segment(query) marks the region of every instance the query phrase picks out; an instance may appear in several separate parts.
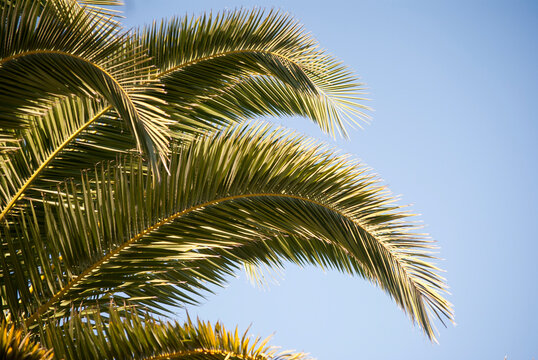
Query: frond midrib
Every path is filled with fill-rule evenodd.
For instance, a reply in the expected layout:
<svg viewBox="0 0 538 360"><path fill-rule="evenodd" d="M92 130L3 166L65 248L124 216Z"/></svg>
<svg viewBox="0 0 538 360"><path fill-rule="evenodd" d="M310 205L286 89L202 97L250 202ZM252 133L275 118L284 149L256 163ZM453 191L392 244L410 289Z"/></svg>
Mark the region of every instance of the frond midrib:
<svg viewBox="0 0 538 360"><path fill-rule="evenodd" d="M202 62L235 54L248 53L258 53L270 55L278 57L283 59L289 62L294 64L302 69L304 65L282 54L273 51L257 49L242 49L240 50L233 50L197 58L180 64L172 67L156 75L156 78L160 78L165 76L172 72L176 71L189 66L195 65Z"/></svg>
<svg viewBox="0 0 538 360"><path fill-rule="evenodd" d="M6 63L23 57L42 54L48 54L61 55L73 58L84 62L91 65L96 68L100 71L104 73L109 78L113 80L119 87L123 89L123 88L119 83L108 71L98 64L90 60L78 55L68 52L60 50L54 50L41 49L37 50L30 50L21 52L7 57L0 60L0 67Z"/></svg>
<svg viewBox="0 0 538 360"><path fill-rule="evenodd" d="M83 62L95 68L101 72L117 86L123 96L127 99L128 103L132 108L135 112L136 116L138 116L138 113L131 97L128 92L125 88L116 78L100 65L92 61L81 56L64 51L58 50L32 50L30 51L24 51L20 53L4 58L0 60L0 67L4 64L9 61L15 60L22 57L40 54L51 54L60 55L72 58ZM152 82L150 81L145 82L146 84Z"/></svg>
<svg viewBox="0 0 538 360"><path fill-rule="evenodd" d="M171 222L180 217L197 210L210 206L234 200L259 197L274 197L294 199L308 202L334 212L355 224L373 238L385 249L400 266L406 278L411 281L413 288L421 294L420 290L417 288L412 276L409 275L406 267L401 264L401 259L392 252L390 248L371 233L366 225L360 224L358 220L353 218L339 210L331 207L318 201L299 195L276 193L252 193L250 194L242 194L224 197L193 206L175 213L169 216L140 232L114 250L109 253L84 271L74 279L69 282L48 301L37 309L30 317L25 320L25 325L29 326L42 314L49 310L49 308L62 299L69 290L78 284L84 281L86 277L107 263L122 251L126 249L147 234ZM350 255L360 262L355 255L344 249Z"/></svg>

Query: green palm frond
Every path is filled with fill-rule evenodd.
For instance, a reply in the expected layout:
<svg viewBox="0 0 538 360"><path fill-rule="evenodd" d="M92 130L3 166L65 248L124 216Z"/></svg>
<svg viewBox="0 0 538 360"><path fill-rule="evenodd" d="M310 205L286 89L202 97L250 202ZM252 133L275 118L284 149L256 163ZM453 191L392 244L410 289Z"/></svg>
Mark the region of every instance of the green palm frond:
<svg viewBox="0 0 538 360"><path fill-rule="evenodd" d="M58 1L62 1L66 4L73 6L78 6L82 8L87 12L88 12L95 17L94 20L106 25L107 24L112 24L112 26L119 26L121 25L118 19L114 19L117 17L121 17L121 11L114 9L114 7L123 5L122 1L114 0L56 0ZM50 2L50 0L31 0L29 1L40 2L42 6L46 6L47 2Z"/></svg>
<svg viewBox="0 0 538 360"><path fill-rule="evenodd" d="M212 124L217 123L232 124L247 119L253 119L260 116L301 116L312 120L323 128L327 124L343 123L342 115L327 98L310 92L303 92L273 77L257 75L239 79L213 92L208 92L193 105L180 110L184 118L188 118L192 122L197 119L196 125L200 132L209 127L200 127L199 122ZM183 131L183 126L187 121L180 120L171 127ZM170 103L174 103L174 99L169 99Z"/></svg>
<svg viewBox="0 0 538 360"><path fill-rule="evenodd" d="M245 262L275 264L281 259L332 267L363 276L384 289L424 330L429 337L434 338L431 315L452 319L451 305L442 297L445 286L430 258L430 242L413 232L414 225L405 220L410 215L400 209L375 178L363 168L306 139L261 127L235 127L182 145L171 157L170 176L162 169L162 182L153 187L151 170L138 161L125 161L84 175L81 187L68 183L56 199L48 199L61 206L46 205L47 238L30 251L43 253L34 259L27 258L26 249L4 250L4 274L16 274L26 280L20 281L6 275L2 288L8 303L5 309L21 315L30 326L37 317L62 316L69 313L71 305L91 300L105 306L111 294L116 298L126 297L157 312L167 310L162 306L192 301L211 283L222 283L226 275ZM20 239L9 239L8 244L23 244L23 238L33 239L37 220L28 215L19 224Z"/></svg>
<svg viewBox="0 0 538 360"><path fill-rule="evenodd" d="M177 322L159 322L148 316L138 316L138 314L126 314L111 306L108 311L109 317L105 319L97 312L88 311L83 315L77 314L65 324L57 325L49 324L42 338L43 343L54 349L56 358L65 360L86 359L90 360L137 359L144 360L171 359L194 360L198 359L211 360L233 359L238 360L306 360L310 358L305 354L286 351L281 353L278 348L268 345L270 338L253 337L246 332L240 334L237 328L233 331L228 331L219 321L214 325L199 320L195 322L188 318L184 325Z"/></svg>
<svg viewBox="0 0 538 360"><path fill-rule="evenodd" d="M48 2L43 6L38 2L15 0L1 3L0 40L0 125L2 129L16 128L29 122L25 115L40 115L57 96L73 95L103 98L110 107L115 109L131 130L139 148L155 161L157 154L165 155L168 150L168 121L166 113L154 105L165 103L155 94L162 92L161 86L153 78L153 70L145 53L129 40L129 35L121 34L118 26L101 21L104 17L86 11L75 3L58 0Z"/></svg>
<svg viewBox="0 0 538 360"><path fill-rule="evenodd" d="M39 339L59 359L99 358L184 359L305 359L305 354L279 353L264 341L203 322L161 323L150 316L169 315L172 307L197 303L245 266L256 280L261 266L280 270L287 262L337 270L369 280L384 291L435 341L434 321L453 320L452 306L445 298L447 286L435 264L434 243L418 230L414 216L397 203L379 179L362 165L313 140L262 124L237 124L259 116L302 116L313 120L325 133L346 135L347 127L366 119L362 84L342 63L326 53L298 22L280 11L244 10L205 14L197 18L174 18L134 31L123 32L116 9L119 0L0 0L0 358L51 358L53 354L32 341Z"/></svg>
<svg viewBox="0 0 538 360"><path fill-rule="evenodd" d="M303 107L301 112L310 114L312 105L324 115L312 117L324 131L333 134L339 132L345 136L345 123L352 124L367 117L360 109L368 108L356 102L362 99L361 85L346 67L320 49L317 43L303 31L302 26L286 14L275 11L252 10L225 12L217 15L205 14L196 19L176 18L153 25L140 31L140 43L146 48L160 72L159 76L165 85L167 92L165 99L187 113L206 98L225 95L228 88L257 75L269 76L278 81L269 82L255 82L256 87L276 94L285 101L289 101L290 87L294 89L292 99L298 97L301 105L310 102L309 106ZM212 106L210 113L214 119L221 116L221 108ZM240 94L243 100L249 95L246 89ZM264 99L260 102L258 106L264 107Z"/></svg>

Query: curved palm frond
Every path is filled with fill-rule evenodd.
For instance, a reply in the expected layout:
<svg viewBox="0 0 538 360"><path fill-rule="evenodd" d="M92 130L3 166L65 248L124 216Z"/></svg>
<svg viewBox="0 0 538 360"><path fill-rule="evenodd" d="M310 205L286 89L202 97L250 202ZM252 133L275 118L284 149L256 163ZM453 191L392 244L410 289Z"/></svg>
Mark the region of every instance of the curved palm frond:
<svg viewBox="0 0 538 360"><path fill-rule="evenodd" d="M68 360L73 359L103 360L124 359L156 360L161 359L194 360L198 359L221 360L227 359L240 360L305 360L309 359L305 353L279 352L278 348L268 345L270 338L251 337L247 332L240 334L237 328L233 331L228 331L219 321L214 325L199 320L194 323L189 317L183 325L177 322L159 322L150 317L131 313L126 314L111 306L108 311L109 317L105 319L96 311L86 311L84 315L76 314L65 324L49 324L42 338L43 343L55 350L56 358Z"/></svg>
<svg viewBox="0 0 538 360"><path fill-rule="evenodd" d="M314 120L326 133L346 135L346 126L365 119L361 85L350 71L322 49L292 17L277 11L249 10L207 14L195 19L177 18L124 34L114 12L108 8L119 0L0 0L0 233L0 356L52 357L11 325L18 325L55 350L56 358L216 359L304 359L304 354L279 354L264 342L205 323L158 323L140 309L152 314L170 314L170 306L196 303L245 265L250 268L263 265L279 268L286 262L332 268L367 279L383 290L435 341L434 316L442 322L453 318L452 305L445 299L446 285L434 263L433 244L417 231L413 218L366 168L314 141L264 125L226 126L260 115L299 115Z"/></svg>
<svg viewBox="0 0 538 360"><path fill-rule="evenodd" d="M4 274L19 274L23 282L6 275L3 287L9 311L21 315L29 326L38 317L63 316L69 312L70 304L99 299L104 306L110 294L125 295L132 301L156 311L166 310L164 306L193 300L192 296L204 290L206 280L217 284L224 279L218 275L227 273L246 261L275 263L280 257L299 263L309 262L324 266L328 264L365 277L385 290L423 329L430 338L434 338L431 315L452 319L451 305L441 296L446 287L429 260L431 243L412 231L414 225L403 220L410 216L395 205L376 179L363 168L306 139L265 128L236 127L213 135L204 136L179 148L171 159L172 173L156 186L151 185L151 171L138 162L123 162L84 176L81 187L69 184L54 201L61 206L46 206L47 238L36 244L42 255L29 260L24 250L10 249L3 252ZM37 220L28 215L20 224L21 238L34 239L33 230ZM17 301L21 296L26 307L22 308ZM278 245L270 248L266 239ZM93 183L96 191L88 190Z"/></svg>
<svg viewBox="0 0 538 360"><path fill-rule="evenodd" d="M303 92L273 77L256 75L238 79L213 92L208 92L187 108L182 108L181 115L173 114L180 119L170 127L184 132L185 124L194 123L199 133L212 126L200 126L200 124L232 124L261 116L301 116L312 120L318 124L343 123L344 120L340 112L336 109L328 98L309 92ZM175 99L168 99L170 103L174 104Z"/></svg>
<svg viewBox="0 0 538 360"><path fill-rule="evenodd" d="M12 168L8 171L3 171L6 179L13 179L4 183L3 190L7 204L2 210L0 216L1 220L22 197L38 199L30 190L48 191L42 187L38 187L35 181L41 179L40 183L53 186L56 181L76 175L79 169L92 166L96 162L96 158L107 159L106 154L100 154L83 145L92 145L104 150L108 153L124 150L133 145L128 131L124 133L121 127L116 126L110 106L99 104L101 112L79 124L67 124L72 118L70 112L58 113L58 100L45 115L40 117L26 117L29 122L44 122L51 113L56 115L57 129L67 128L73 131L64 134L63 141L58 142L59 137L54 134L46 133L38 139L34 139L19 141L18 145L5 145L5 149L20 149L19 153L25 153L22 163L16 159L4 157L3 167ZM276 115L302 115L322 123L341 121L339 114L325 98L312 93L300 91L275 78L255 76L232 83L212 94L200 98L195 106L188 109L183 108L181 112L169 111L175 121L172 127L175 131L169 135L180 139L215 128L216 125L265 114ZM161 98L162 94L153 92L151 88L146 90L145 98ZM48 148L35 148L28 145L34 142L50 142ZM20 138L37 137L38 133L33 131L13 136ZM171 110L161 102L154 105L164 111ZM67 99L67 103L75 101L84 102L80 99ZM21 169L22 175L15 172L13 168ZM53 167L52 178L46 176ZM38 159L29 162L26 157ZM270 31L266 36L274 36ZM247 26L234 23L234 26ZM291 19L284 19L291 24Z"/></svg>
<svg viewBox="0 0 538 360"><path fill-rule="evenodd" d="M168 121L166 113L154 104L164 104L163 100L152 94L162 92L161 86L151 78L153 70L144 51L140 49L110 21L106 23L101 15L90 12L70 1L53 0L43 5L38 2L23 0L15 0L1 3L0 39L2 43L0 51L0 125L2 129L17 128L27 123L28 118L20 115L39 115L57 96L74 95L104 98L128 125L137 141L137 146L155 162L157 154L164 156L168 150Z"/></svg>
<svg viewBox="0 0 538 360"><path fill-rule="evenodd" d="M196 19L176 18L150 26L139 32L140 42L147 50L160 71L159 76L168 91L164 98L181 112L189 114L200 106L200 102L209 97L216 98L227 95L228 89L256 75L270 76L277 81L254 83L260 93L269 92L286 102L293 102L299 105L299 114L310 116L326 133L346 135L345 125L367 117L360 109L368 108L356 102L362 99L361 85L351 73L341 63L318 48L318 44L302 30L302 26L290 17L277 11L252 10L225 12L217 15L205 14ZM232 111L216 101L204 104L208 111L204 113L209 119L217 119ZM270 113L271 105L266 106L263 98L251 99L246 103L262 100L257 104L263 114ZM238 86L235 90L243 100L248 98L248 90ZM239 107L242 100L237 100ZM242 113L232 113L236 116Z"/></svg>

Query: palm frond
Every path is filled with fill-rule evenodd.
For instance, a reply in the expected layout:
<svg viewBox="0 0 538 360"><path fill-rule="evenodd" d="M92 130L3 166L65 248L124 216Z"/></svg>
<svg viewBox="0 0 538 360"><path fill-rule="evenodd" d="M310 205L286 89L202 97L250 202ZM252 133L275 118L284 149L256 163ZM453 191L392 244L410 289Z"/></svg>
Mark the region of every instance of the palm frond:
<svg viewBox="0 0 538 360"><path fill-rule="evenodd" d="M196 104L192 104L187 107L179 107L174 99L169 99L169 103L176 106L177 111L170 113L178 120L170 126L174 131L183 133L192 129L197 129L198 134L218 125L227 124L228 125L262 116L301 116L312 120L320 126L330 123L337 123L341 121L341 114L336 110L327 97L321 96L308 92L303 92L275 78L267 76L250 76L233 82L213 92L207 91L205 95L198 98ZM366 117L368 116L361 112Z"/></svg>
<svg viewBox="0 0 538 360"><path fill-rule="evenodd" d="M119 17L121 12L112 8L114 7L123 5L122 1L116 0L62 0L66 3L72 5L78 5L84 8L86 11L96 15L96 20L100 20L105 22L112 21L119 25L119 22L115 21L110 18ZM40 2L42 7L46 5L49 0L25 0L28 1Z"/></svg>
<svg viewBox="0 0 538 360"><path fill-rule="evenodd" d="M7 218L9 222L17 220L8 218L11 214L16 214L32 200L38 202L42 200L42 193L56 193L58 184L68 178L78 178L81 171L95 166L97 162L114 160L121 153L133 152L136 147L132 134L113 110L101 102L86 98L67 97L56 101L44 115L35 117L30 122L29 126L19 131L11 131L11 138L16 137L18 141L6 141L3 152L0 152L0 220Z"/></svg>
<svg viewBox="0 0 538 360"><path fill-rule="evenodd" d="M185 111L198 106L199 102L208 96L221 96L227 88L254 75L270 76L278 81L272 82L269 90L285 99L289 92L285 85L295 89L294 96L303 99L301 104L312 102L324 108L325 116L314 119L325 132L346 134L346 124L352 124L367 117L360 109L368 108L356 101L363 100L361 85L348 69L338 61L321 50L313 39L303 31L302 26L289 16L278 11L248 10L224 12L216 15L205 14L196 19L176 18L150 26L140 31L140 43L146 48L160 72L159 76L165 85L167 92L165 99ZM214 119L220 116L219 107L211 108ZM269 85L265 81L256 86ZM243 99L249 94L242 93Z"/></svg>
<svg viewBox="0 0 538 360"><path fill-rule="evenodd" d="M431 316L452 318L451 305L444 299L445 283L430 260L431 243L412 230L416 227L406 220L410 215L397 206L376 179L362 167L336 155L314 142L265 127L236 127L183 144L171 157L170 177L161 169L163 180L153 187L151 170L139 161L123 161L84 175L78 188L74 182L61 189L59 195L45 203L47 236L40 242L33 240L40 257L29 258L26 249L3 249L4 279L1 287L6 304L5 311L17 314L30 325L39 317L62 316L69 313L71 304L98 302L104 307L110 296L127 298L156 312L165 311L165 305L196 301L196 296L207 289L207 283L223 283L225 274L234 270L245 261L275 263L281 259L333 267L365 277L386 291L425 332L433 340L434 334ZM35 219L28 215L20 223L20 238L34 239ZM22 240L11 239L8 244L23 244Z"/></svg>
<svg viewBox="0 0 538 360"><path fill-rule="evenodd" d="M198 320L194 322L189 317L183 325L177 322L159 322L148 316L122 312L111 306L108 311L109 317L105 319L96 311L86 311L84 315L77 314L65 324L49 324L42 338L43 343L54 349L56 358L68 360L73 359L103 360L124 359L154 360L161 359L183 359L188 360L205 359L222 360L226 359L247 360L305 360L309 358L304 353L282 352L276 347L268 345L270 338L253 337L246 332L240 334L237 328L231 332L218 322L214 325Z"/></svg>
<svg viewBox="0 0 538 360"><path fill-rule="evenodd" d="M151 94L162 92L161 86L152 78L153 70L145 53L112 23L104 23L100 15L89 12L75 3L58 0L48 2L43 6L38 2L15 0L1 3L2 20L0 24L0 107L0 127L4 129L17 128L26 124L28 119L26 115L40 115L58 96L71 95L85 96L104 99L129 126L137 142L137 146L155 162L157 154L166 155L168 148L168 120L165 113L154 104L164 104L163 100Z"/></svg>

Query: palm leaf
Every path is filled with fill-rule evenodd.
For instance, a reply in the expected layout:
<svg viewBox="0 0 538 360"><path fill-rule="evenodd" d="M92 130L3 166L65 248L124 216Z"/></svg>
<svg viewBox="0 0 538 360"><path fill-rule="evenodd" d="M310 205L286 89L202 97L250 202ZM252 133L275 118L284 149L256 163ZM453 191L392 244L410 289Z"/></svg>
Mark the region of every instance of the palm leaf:
<svg viewBox="0 0 538 360"><path fill-rule="evenodd" d="M294 89L294 96L323 109L326 116L313 118L323 130L332 134L339 132L346 135L345 125L366 117L360 109L368 108L356 102L361 99L361 85L351 73L341 63L318 48L318 44L302 30L302 26L286 14L274 11L253 10L225 12L217 15L205 14L196 19L174 18L148 27L139 32L140 42L148 51L155 65L160 71L159 76L167 89L166 100L185 112L197 107L200 101L210 96L217 97L225 94L228 88L255 75L266 75L278 80L271 83L259 82L255 85L274 93L287 100L290 91L285 85ZM211 107L212 118L221 117L221 107ZM243 91L240 98L245 99L249 94Z"/></svg>
<svg viewBox="0 0 538 360"><path fill-rule="evenodd" d="M107 155L91 149L104 149L108 154L126 150L129 144L132 148L131 132L123 130L113 119L113 112L103 104L99 104L100 112L83 123L77 124L67 124L68 121L75 121L69 112L59 113L57 101L45 115L24 117L27 123L43 123L53 113L56 117L56 128L73 130L61 138L49 132L41 136L40 131L29 131L20 135L10 133L12 137L28 139L19 142L19 146L5 145L6 149L20 148L18 154L9 158L4 157L4 179L13 179L4 183L2 191L7 203L2 206L1 220L22 197L38 199L32 191L48 191L42 184L52 185L59 180L76 175L79 169L92 166L99 158L107 159ZM153 105L140 104L139 109L151 116L152 122L157 128L166 126L165 122L160 122L152 112L157 108L170 113L175 121L173 137L184 139L188 134L199 133L213 129L218 125L260 115L301 115L311 118L322 125L342 121L339 114L325 97L308 92L302 92L277 79L256 76L232 82L222 89L214 89L212 94L200 97L196 106L180 107L178 112L160 102ZM239 23L232 18L227 20L244 32L249 22L238 15ZM162 94L156 93L150 88L143 93L146 102L156 101L149 99L162 98ZM57 147L32 148L26 144L46 142ZM270 37L279 32L284 32L288 29L284 25L282 29L264 34ZM164 138L154 140L164 146ZM179 103L176 98L173 102L177 109ZM284 22L293 23L290 19L283 18ZM67 103L80 100L67 99ZM76 44L67 45L75 47L83 47ZM174 27L169 28L173 36ZM258 22L263 16L260 12ZM240 21L248 22L241 25ZM150 107L150 111L143 110Z"/></svg>
<svg viewBox="0 0 538 360"><path fill-rule="evenodd" d="M151 79L152 69L145 54L126 35L122 35L119 28L111 23L104 23L101 16L88 11L72 2L50 1L43 6L38 2L16 0L2 3L2 21L0 25L0 104L0 127L4 129L17 128L27 123L27 117L21 115L40 115L57 96L74 95L96 97L106 100L109 106L115 109L131 130L139 146L154 162L157 154L165 155L168 149L168 135L166 114L154 105L164 103L157 97L149 94L161 92L160 86Z"/></svg>
<svg viewBox="0 0 538 360"><path fill-rule="evenodd" d="M197 103L187 108L180 109L182 113L186 113L189 118L198 120L202 122L219 121L223 123L231 124L260 116L301 116L311 119L322 128L328 124L343 123L342 114L335 108L333 103L327 97L309 92L303 92L273 77L267 76L250 76L231 83L211 93L207 92L204 96L197 99ZM172 129L182 125L179 121L178 124L173 124ZM175 104L174 100L170 98L170 103ZM361 113L366 118L366 114Z"/></svg>
<svg viewBox="0 0 538 360"><path fill-rule="evenodd" d="M6 218L9 222L17 220L8 218L29 204L29 200L42 201L41 193L56 192L58 183L62 182L67 178L79 177L81 170L93 168L97 162L115 159L118 153L127 153L136 149L136 144L130 131L111 109L101 102L86 98L68 97L55 102L47 112L30 120L30 125L20 131L11 131L12 135L20 140L13 142L6 142L5 151L0 154L0 220Z"/></svg>
<svg viewBox="0 0 538 360"><path fill-rule="evenodd" d="M6 249L2 260L5 274L2 288L6 311L20 315L30 326L37 317L63 316L69 313L71 305L96 300L104 308L110 296L125 297L156 312L165 310L165 306L193 300L208 287L206 282L222 283L225 275L246 261L276 263L278 258L334 267L363 276L382 288L421 326L430 338L434 338L431 315L452 319L451 305L443 298L444 282L436 273L437 268L429 261L431 244L413 231L413 224L403 220L410 216L402 212L374 177L364 169L305 139L259 127L250 128L238 127L184 144L172 157L170 176L164 176L159 186L153 186L151 171L138 161L128 161L84 175L81 187L69 183L52 202L61 206L46 205L47 238L39 243L33 233L37 220L28 215L19 225L20 239L9 240L10 244L23 244L22 238L33 238L39 256L34 258L24 249ZM88 191L93 184L96 191ZM17 301L24 296L21 306Z"/></svg>
<svg viewBox="0 0 538 360"><path fill-rule="evenodd" d="M243 360L307 360L306 353L279 352L277 347L268 345L270 338L251 337L247 332L240 334L237 328L233 331L228 331L219 321L214 325L199 320L195 322L188 318L184 325L177 322L158 322L148 316L142 317L135 314L127 315L111 306L108 311L110 317L105 319L97 312L88 311L83 315L77 314L65 324L49 324L42 338L44 344L53 349L57 359L97 359L101 360L126 359L154 360L161 359L183 359L187 360L206 359L222 360L226 359Z"/></svg>

